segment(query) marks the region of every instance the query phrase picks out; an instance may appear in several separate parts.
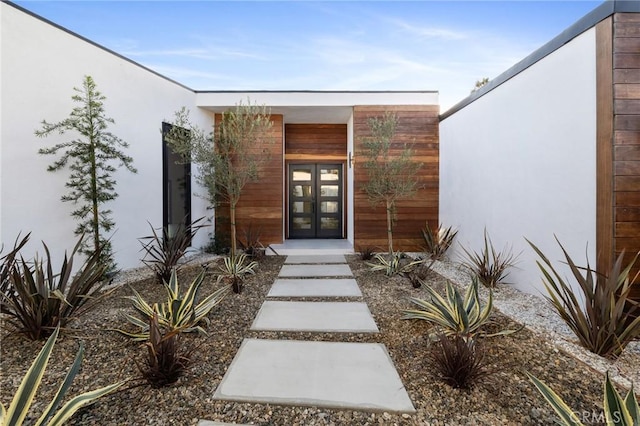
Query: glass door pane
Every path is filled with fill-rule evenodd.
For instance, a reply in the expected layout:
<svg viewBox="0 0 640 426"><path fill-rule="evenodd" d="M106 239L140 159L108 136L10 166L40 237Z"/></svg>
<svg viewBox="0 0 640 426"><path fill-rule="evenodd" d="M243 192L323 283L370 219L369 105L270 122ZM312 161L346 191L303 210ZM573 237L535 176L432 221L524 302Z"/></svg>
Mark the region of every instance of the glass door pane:
<svg viewBox="0 0 640 426"><path fill-rule="evenodd" d="M289 238L314 238L316 233L315 184L315 165L290 165L288 174L289 178Z"/></svg>
<svg viewBox="0 0 640 426"><path fill-rule="evenodd" d="M343 170L341 164L317 164L317 171L318 180L317 185L317 222L319 225L315 236L321 238L342 238L343 234L342 214L343 194L343 181L342 174Z"/></svg>

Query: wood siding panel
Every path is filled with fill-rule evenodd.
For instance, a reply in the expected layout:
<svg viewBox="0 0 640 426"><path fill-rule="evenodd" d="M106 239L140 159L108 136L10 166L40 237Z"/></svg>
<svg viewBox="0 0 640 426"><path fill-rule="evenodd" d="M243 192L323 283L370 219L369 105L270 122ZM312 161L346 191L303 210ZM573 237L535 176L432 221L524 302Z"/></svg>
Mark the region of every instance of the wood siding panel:
<svg viewBox="0 0 640 426"><path fill-rule="evenodd" d="M614 149L613 167L615 175L613 182L614 186L614 254L625 252L625 262L630 261L640 248L640 14L632 13L615 13L613 18L613 101L615 106L613 115ZM640 300L640 283L635 283L634 296ZM632 274L638 271L637 266Z"/></svg>
<svg viewBox="0 0 640 426"><path fill-rule="evenodd" d="M613 185L613 112L614 108L613 93L613 77L612 52L613 48L612 33L612 19L608 18L597 25L596 30L597 104L596 103L597 121L596 164L596 239L597 252L602 253L597 256L597 267L600 271L609 269L612 263L614 246L613 235L614 220L613 203L614 196Z"/></svg>
<svg viewBox="0 0 640 426"><path fill-rule="evenodd" d="M311 159L315 157L328 159L329 158L345 158L347 153L347 128L346 124L285 124L285 154L287 158L296 159Z"/></svg>
<svg viewBox="0 0 640 426"><path fill-rule="evenodd" d="M243 239L246 231L250 228L254 232L260 232L260 242L264 245L282 242L283 228L283 174L282 170L283 156L283 116L275 114L271 116L273 125L268 137L272 139L269 145L269 161L264 166L260 173L259 182L250 182L244 188L237 207L236 216L237 237ZM221 234L221 238L229 238L229 216L228 203L221 203L216 210L216 232ZM216 114L216 125L218 124L221 116Z"/></svg>
<svg viewBox="0 0 640 426"><path fill-rule="evenodd" d="M355 152L354 179L355 247L375 247L385 250L387 246L386 231L386 211L384 206L371 207L362 186L368 179L366 169L361 165L365 160L362 151L362 141L370 134L367 120L371 117L381 117L387 112L395 112L399 119L396 135L392 143L392 151L399 152L405 143L412 144L414 152L413 161L420 162L422 166L418 173L419 191L409 199L397 201L394 231L394 249L405 251L420 251L423 244L421 231L427 221L434 229L438 224L439 180L439 140L438 123L439 106L429 106L355 106L354 111L354 144Z"/></svg>

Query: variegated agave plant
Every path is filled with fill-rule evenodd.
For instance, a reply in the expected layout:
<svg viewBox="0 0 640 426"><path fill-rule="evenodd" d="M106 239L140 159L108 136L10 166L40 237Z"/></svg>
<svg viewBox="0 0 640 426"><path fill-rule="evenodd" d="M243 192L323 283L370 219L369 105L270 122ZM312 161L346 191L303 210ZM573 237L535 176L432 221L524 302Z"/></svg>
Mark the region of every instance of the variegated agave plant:
<svg viewBox="0 0 640 426"><path fill-rule="evenodd" d="M607 425L626 426L636 426L640 424L640 409L637 398L634 391L633 386L624 399L620 395L612 384L607 371L606 379L604 385L604 414ZM579 426L583 425L580 419L562 399L562 398L544 383L531 374L527 373L528 377L550 405L559 416L561 425Z"/></svg>
<svg viewBox="0 0 640 426"><path fill-rule="evenodd" d="M168 295L166 303L149 305L136 290L132 288L134 295L126 297L133 302L133 306L139 315L139 317L127 314L127 320L140 328L139 332L132 333L124 330L114 330L137 340L147 340L149 336L149 321L157 312L159 325L168 330L178 330L182 332L191 332L196 331L206 335L205 330L199 325L203 322L208 322L207 315L226 295L229 291L229 286L221 287L205 298L201 302L196 304L197 295L205 276L204 270L194 279L184 295L180 296L179 284L175 268L172 273L168 284L164 284Z"/></svg>
<svg viewBox="0 0 640 426"><path fill-rule="evenodd" d="M43 376L60 329L56 328L34 361L24 377L9 407L5 409L4 405L0 404L0 426L17 426L22 425L32 403ZM62 425L81 408L114 391L125 382L120 382L79 395L71 399L58 410L60 404L71 385L81 366L84 350L81 346L71 367L55 396L35 424L37 426L43 425L54 426Z"/></svg>
<svg viewBox="0 0 640 426"><path fill-rule="evenodd" d="M429 295L431 300L423 300L415 297L409 300L421 309L404 310L403 319L421 319L441 327L445 335L456 335L468 339L480 333L479 329L489 320L493 306L493 296L491 290L486 304L482 306L479 298L478 289L479 284L477 278L473 278L472 283L467 289L464 298L456 288L448 281L446 287L446 297L442 296L429 286L424 286ZM497 333L483 335L487 337L509 334L518 330L504 330Z"/></svg>
<svg viewBox="0 0 640 426"><path fill-rule="evenodd" d="M370 267L372 271L384 271L386 276L392 276L403 273L407 273L413 268L423 262L423 260L417 260L403 265L401 261L405 254L399 251L398 252L394 252L389 255L385 253L377 254L374 257L377 263L365 262Z"/></svg>
<svg viewBox="0 0 640 426"><path fill-rule="evenodd" d="M242 253L238 255L234 255L224 258L224 262L223 265L219 266L218 277L218 281L229 281L234 292L236 293L240 293L242 289L242 282L245 276L255 274L255 269L258 265L258 262L252 261L247 263L248 258L246 254Z"/></svg>

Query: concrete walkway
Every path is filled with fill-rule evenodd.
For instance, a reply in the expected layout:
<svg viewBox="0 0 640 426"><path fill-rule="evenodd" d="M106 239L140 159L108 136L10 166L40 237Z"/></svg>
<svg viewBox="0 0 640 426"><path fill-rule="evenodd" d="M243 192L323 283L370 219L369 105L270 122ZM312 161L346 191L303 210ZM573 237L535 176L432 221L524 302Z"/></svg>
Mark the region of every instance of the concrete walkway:
<svg viewBox="0 0 640 426"><path fill-rule="evenodd" d="M301 406L317 406L358 410L394 411L411 413L415 411L385 346L378 343L362 343L325 341L245 339L214 395L213 399ZM307 255L289 257L267 297L321 297L322 301L299 301L265 300L252 326L252 330L333 333L355 332L377 333L378 329L367 306L363 301L350 269L342 255ZM361 300L343 302L331 302L334 297L353 297Z"/></svg>

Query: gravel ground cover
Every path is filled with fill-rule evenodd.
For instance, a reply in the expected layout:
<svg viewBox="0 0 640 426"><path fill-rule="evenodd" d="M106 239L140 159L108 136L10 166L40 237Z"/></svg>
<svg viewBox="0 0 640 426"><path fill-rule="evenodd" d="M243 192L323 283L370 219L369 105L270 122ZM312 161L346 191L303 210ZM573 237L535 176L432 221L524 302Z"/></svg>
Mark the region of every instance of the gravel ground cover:
<svg viewBox="0 0 640 426"><path fill-rule="evenodd" d="M518 425L546 425L554 423L555 416L523 374L524 369L541 378L564 397L566 402L586 420L599 420L602 403L602 374L558 348L542 334L526 329L509 336L482 339L487 359L496 372L469 391L454 389L438 381L427 359L429 325L422 321L401 320L401 310L410 307L407 297L426 297L425 289L414 289L405 278L391 278L372 272L355 256L348 256L349 263L380 330L379 334L337 333L260 332L248 330L285 258L274 256L261 261L258 274L249 278L241 295L231 294L211 313L207 336L185 335L182 342L195 348L191 370L174 385L161 389L154 389L137 380L132 380L121 390L80 411L69 424L79 425L194 425L201 419L237 423L271 425ZM211 398L245 337L280 339L374 342L385 343L417 411L414 415L403 414L215 401ZM120 380L140 377L135 362L143 353L142 346L108 329L128 326L122 315L132 312L129 302L121 297L132 294L127 285L118 288L100 307L78 322L59 338L32 410L34 418L41 412L57 388L74 356L80 340L85 344L85 360L69 396ZM0 400L7 404L43 342L31 342L3 331L0 352ZM150 277L131 284L150 301L162 301L165 296L163 287ZM502 314L496 313L487 332L520 326ZM181 286L186 286L199 271L201 266L190 266L180 273ZM442 290L446 279L433 272L428 278L429 284ZM215 288L215 277L208 277L201 293L206 294ZM336 300L361 300L356 297Z"/></svg>

